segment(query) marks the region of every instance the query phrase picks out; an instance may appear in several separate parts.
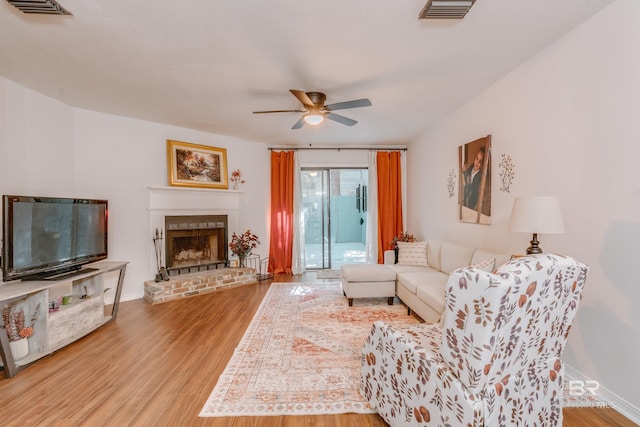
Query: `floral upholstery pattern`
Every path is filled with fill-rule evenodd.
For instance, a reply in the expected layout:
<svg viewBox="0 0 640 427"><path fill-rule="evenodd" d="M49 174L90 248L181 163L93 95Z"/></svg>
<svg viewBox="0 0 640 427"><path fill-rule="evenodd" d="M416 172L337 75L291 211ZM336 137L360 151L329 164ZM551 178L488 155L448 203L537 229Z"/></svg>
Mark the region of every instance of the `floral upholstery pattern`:
<svg viewBox="0 0 640 427"><path fill-rule="evenodd" d="M501 266L493 273L470 267L455 270L450 276L446 288L446 306L443 324L422 324L398 331L381 321L373 324L371 332L363 348L361 368L361 391L372 407L392 426L562 426L561 408L564 368L561 358L586 280L589 267L568 257L550 254L540 254L517 258Z"/></svg>

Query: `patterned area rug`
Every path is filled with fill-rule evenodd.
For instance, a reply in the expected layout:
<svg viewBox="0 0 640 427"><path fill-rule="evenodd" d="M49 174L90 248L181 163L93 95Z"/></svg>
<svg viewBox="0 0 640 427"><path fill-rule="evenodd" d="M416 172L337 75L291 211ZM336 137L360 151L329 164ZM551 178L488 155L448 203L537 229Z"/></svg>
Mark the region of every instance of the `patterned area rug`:
<svg viewBox="0 0 640 427"><path fill-rule="evenodd" d="M420 322L414 317L407 315L406 307L397 301L393 306L387 305L387 298L371 299L355 299L354 306L349 308L339 280L314 283L273 283L241 341L200 413L200 417L286 415L311 415L349 413L374 413L359 393L361 348L375 320L383 320L397 327L409 326Z"/></svg>
<svg viewBox="0 0 640 427"><path fill-rule="evenodd" d="M341 270L329 269L325 270L319 270L316 277L319 279L340 279L342 276Z"/></svg>

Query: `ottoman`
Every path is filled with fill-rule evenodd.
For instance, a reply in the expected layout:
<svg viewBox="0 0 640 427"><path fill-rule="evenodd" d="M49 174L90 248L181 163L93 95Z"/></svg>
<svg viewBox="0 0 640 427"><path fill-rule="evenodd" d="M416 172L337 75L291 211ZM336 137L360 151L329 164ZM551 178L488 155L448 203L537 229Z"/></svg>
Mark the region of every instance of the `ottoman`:
<svg viewBox="0 0 640 427"><path fill-rule="evenodd" d="M388 297L388 305L392 305L395 295L395 286L396 272L382 264L348 264L341 267L343 289L345 295L348 299L349 306L353 306L353 298L382 297Z"/></svg>

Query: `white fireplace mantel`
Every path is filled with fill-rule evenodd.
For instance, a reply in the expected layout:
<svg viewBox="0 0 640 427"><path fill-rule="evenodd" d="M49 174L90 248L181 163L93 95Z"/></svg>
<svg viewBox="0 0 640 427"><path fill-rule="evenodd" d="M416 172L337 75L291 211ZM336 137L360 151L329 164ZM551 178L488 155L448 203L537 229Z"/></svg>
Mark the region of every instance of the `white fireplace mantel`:
<svg viewBox="0 0 640 427"><path fill-rule="evenodd" d="M149 187L149 210L181 210L185 209L196 210L208 210L212 209L217 210L223 209L238 210L240 203L240 191L230 190L222 190L191 188L161 187Z"/></svg>
<svg viewBox="0 0 640 427"><path fill-rule="evenodd" d="M241 191L191 188L165 187L148 187L149 233L149 245L150 277L154 277L157 272L157 265L154 245L152 239L158 229L166 236L164 220L165 216L174 215L227 215L227 222L228 230L233 231L238 229L239 221L239 212Z"/></svg>

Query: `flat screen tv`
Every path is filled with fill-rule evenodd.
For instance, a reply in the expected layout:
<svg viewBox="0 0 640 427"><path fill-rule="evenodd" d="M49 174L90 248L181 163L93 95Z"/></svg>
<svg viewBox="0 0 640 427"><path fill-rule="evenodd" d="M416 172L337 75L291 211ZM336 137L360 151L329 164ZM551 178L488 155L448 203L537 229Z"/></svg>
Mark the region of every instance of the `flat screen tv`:
<svg viewBox="0 0 640 427"><path fill-rule="evenodd" d="M107 234L108 202L104 200L3 195L3 234L2 267L5 282L20 279L45 279L81 269L83 265L107 258Z"/></svg>

